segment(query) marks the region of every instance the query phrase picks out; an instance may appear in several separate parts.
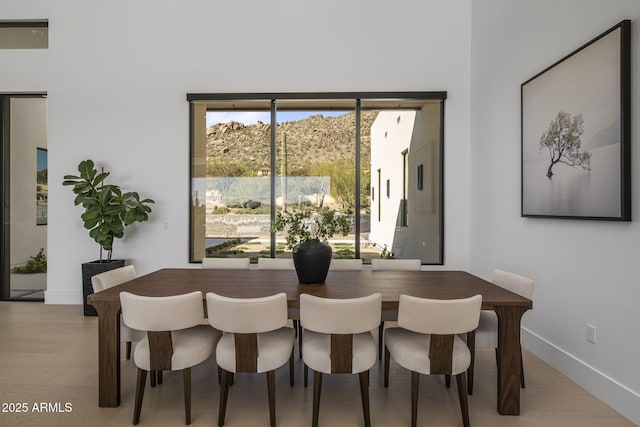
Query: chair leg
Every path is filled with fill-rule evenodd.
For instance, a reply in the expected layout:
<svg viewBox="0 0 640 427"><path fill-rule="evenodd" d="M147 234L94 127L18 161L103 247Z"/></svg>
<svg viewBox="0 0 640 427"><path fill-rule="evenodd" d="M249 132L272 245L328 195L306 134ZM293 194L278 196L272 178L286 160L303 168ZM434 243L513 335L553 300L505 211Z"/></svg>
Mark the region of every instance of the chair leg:
<svg viewBox="0 0 640 427"><path fill-rule="evenodd" d="M305 363L304 365L304 387L306 388L308 385L308 371L309 369L307 365Z"/></svg>
<svg viewBox="0 0 640 427"><path fill-rule="evenodd" d="M384 371L384 387L388 389L389 379L389 373L390 357L390 353L387 347L385 345L385 350Z"/></svg>
<svg viewBox="0 0 640 427"><path fill-rule="evenodd" d="M140 419L141 407L143 399L147 373L145 370L138 368L137 377L136 391L135 396L134 413L133 418L133 424L136 425L138 424Z"/></svg>
<svg viewBox="0 0 640 427"><path fill-rule="evenodd" d="M163 371L159 370L161 371L156 371L157 380L157 384L159 385L162 384L163 378Z"/></svg>
<svg viewBox="0 0 640 427"><path fill-rule="evenodd" d="M369 370L359 373L360 386L362 403L364 419L365 423L365 427L370 427L370 418L369 395Z"/></svg>
<svg viewBox="0 0 640 427"><path fill-rule="evenodd" d="M296 338L298 335L298 320L294 319L292 319L293 323L293 327L295 336Z"/></svg>
<svg viewBox="0 0 640 427"><path fill-rule="evenodd" d="M463 421L463 427L469 427L469 414L467 394L466 385L465 373L463 373L456 375L456 378L458 391L460 407Z"/></svg>
<svg viewBox="0 0 640 427"><path fill-rule="evenodd" d="M445 384L446 388L450 388L451 384L451 375L446 374L445 377Z"/></svg>
<svg viewBox="0 0 640 427"><path fill-rule="evenodd" d="M126 344L126 360L130 360L131 355L132 343L131 341L127 341Z"/></svg>
<svg viewBox="0 0 640 427"><path fill-rule="evenodd" d="M303 342L302 335L303 333L301 324L299 324L298 326L297 337L298 335L299 353L299 357L302 358L302 340Z"/></svg>
<svg viewBox="0 0 640 427"><path fill-rule="evenodd" d="M191 368L185 368L183 371L184 395L185 413L185 422L188 426L191 422ZM161 373L161 371L158 372Z"/></svg>
<svg viewBox="0 0 640 427"><path fill-rule="evenodd" d="M522 350L520 353L520 376L521 388L525 389L525 383L524 370L523 363Z"/></svg>
<svg viewBox="0 0 640 427"><path fill-rule="evenodd" d="M411 374L411 426L416 427L417 423L417 407L418 399L419 385L420 373L412 371Z"/></svg>
<svg viewBox="0 0 640 427"><path fill-rule="evenodd" d="M379 360L382 360L382 353L383 341L384 325L384 321L382 321L379 326L378 329L378 352Z"/></svg>
<svg viewBox="0 0 640 427"><path fill-rule="evenodd" d="M293 347L292 349L289 360L289 370L290 382L290 386L293 387L294 385L294 352Z"/></svg>
<svg viewBox="0 0 640 427"><path fill-rule="evenodd" d="M271 427L275 427L276 422L275 411L275 371L271 370L266 373L267 377L268 399L269 407L270 423Z"/></svg>
<svg viewBox="0 0 640 427"><path fill-rule="evenodd" d="M221 369L221 380L220 384L221 388L220 393L219 407L218 426L221 427L224 425L224 422L228 397L229 385L230 377L230 373L223 369Z"/></svg>
<svg viewBox="0 0 640 427"><path fill-rule="evenodd" d="M150 385L153 389L156 385L156 371L150 371Z"/></svg>
<svg viewBox="0 0 640 427"><path fill-rule="evenodd" d="M321 391L322 383L322 373L314 370L314 383L313 404L312 427L318 427L318 417Z"/></svg>
<svg viewBox="0 0 640 427"><path fill-rule="evenodd" d="M473 394L474 373L475 359L475 330L467 333L467 345L470 351L471 356L470 365L467 372L467 391L469 395Z"/></svg>

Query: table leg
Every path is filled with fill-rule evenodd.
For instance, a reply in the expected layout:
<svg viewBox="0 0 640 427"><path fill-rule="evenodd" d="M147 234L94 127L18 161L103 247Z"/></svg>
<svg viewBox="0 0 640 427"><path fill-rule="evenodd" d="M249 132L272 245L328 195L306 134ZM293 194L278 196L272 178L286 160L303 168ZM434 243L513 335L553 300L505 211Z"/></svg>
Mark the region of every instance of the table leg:
<svg viewBox="0 0 640 427"><path fill-rule="evenodd" d="M99 317L98 347L99 355L99 364L98 368L99 380L99 407L116 407L120 405L121 391L120 366L120 306L119 302L94 302L93 305L95 307Z"/></svg>
<svg viewBox="0 0 640 427"><path fill-rule="evenodd" d="M521 350L520 339L521 317L528 309L524 307L505 306L493 307L498 317L498 361L497 411L502 415L520 415L520 358Z"/></svg>

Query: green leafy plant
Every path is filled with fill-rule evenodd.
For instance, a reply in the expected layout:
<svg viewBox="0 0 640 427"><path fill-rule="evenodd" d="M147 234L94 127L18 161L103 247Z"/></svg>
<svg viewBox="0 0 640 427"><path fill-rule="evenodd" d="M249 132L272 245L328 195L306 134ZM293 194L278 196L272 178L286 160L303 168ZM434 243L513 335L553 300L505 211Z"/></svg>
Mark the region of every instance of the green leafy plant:
<svg viewBox="0 0 640 427"><path fill-rule="evenodd" d="M72 190L76 196L74 201L75 205L82 205L84 212L81 216L85 228L89 230L89 234L100 246L100 262L103 262L103 250L107 252L107 261L111 261L114 239L123 237L126 226L136 222L143 222L148 220L148 215L152 210L148 205L155 202L150 199L140 199L138 192L122 192L119 186L110 184L104 182L110 173L102 171L98 173L92 160L84 160L79 163L78 168L79 175L64 175L63 186L73 186Z"/></svg>
<svg viewBox="0 0 640 427"><path fill-rule="evenodd" d="M386 243L380 255L380 258L387 259L394 259L395 257L393 252L388 250L387 247Z"/></svg>
<svg viewBox="0 0 640 427"><path fill-rule="evenodd" d="M272 224L271 229L273 232L286 231L286 244L289 249L296 252L300 244L306 241L315 239L325 242L336 234L345 235L349 233L351 226L351 210L344 213L338 213L330 209L323 209L317 212L306 209L306 210L287 212L278 212L275 220Z"/></svg>
<svg viewBox="0 0 640 427"><path fill-rule="evenodd" d="M27 262L24 267L14 267L14 273L22 274L26 274L43 273L47 271L47 259L44 253L44 248L41 248L39 252L35 256L31 256Z"/></svg>

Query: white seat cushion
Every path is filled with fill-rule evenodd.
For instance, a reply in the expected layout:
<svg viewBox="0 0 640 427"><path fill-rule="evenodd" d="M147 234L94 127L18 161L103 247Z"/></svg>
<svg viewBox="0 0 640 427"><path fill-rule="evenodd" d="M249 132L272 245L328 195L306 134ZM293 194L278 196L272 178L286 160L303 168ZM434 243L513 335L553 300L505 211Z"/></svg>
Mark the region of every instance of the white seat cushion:
<svg viewBox="0 0 640 427"><path fill-rule="evenodd" d="M476 329L475 342L476 347L490 347L497 348L498 319L494 310L481 310L478 328Z"/></svg>
<svg viewBox="0 0 640 427"><path fill-rule="evenodd" d="M173 346L172 365L172 370L180 370L191 367L203 362L212 355L220 333L209 326L198 326L184 330L174 331L171 333ZM134 354L134 362L139 368L150 371L150 356L148 338L146 335L136 346Z"/></svg>
<svg viewBox="0 0 640 427"><path fill-rule="evenodd" d="M330 355L331 339L329 334L318 333L308 330L304 330L303 336L302 351L304 363L309 367L315 371L329 374L331 371L331 360ZM377 362L377 345L370 331L353 335L353 346L352 373L360 373L368 370Z"/></svg>
<svg viewBox="0 0 640 427"><path fill-rule="evenodd" d="M267 372L278 368L286 363L291 355L295 339L293 329L288 327L284 327L273 331L258 334L258 350L257 373ZM236 361L234 335L233 333L224 333L217 346L216 351L216 360L219 367L229 372L236 372Z"/></svg>
<svg viewBox="0 0 640 427"><path fill-rule="evenodd" d="M395 361L406 369L424 374L430 374L430 370L429 349L431 336L427 334L422 334L399 328L390 328L385 331L385 344ZM467 370L470 365L471 357L470 351L464 341L459 337L455 335L454 342L452 368L452 375L456 375Z"/></svg>

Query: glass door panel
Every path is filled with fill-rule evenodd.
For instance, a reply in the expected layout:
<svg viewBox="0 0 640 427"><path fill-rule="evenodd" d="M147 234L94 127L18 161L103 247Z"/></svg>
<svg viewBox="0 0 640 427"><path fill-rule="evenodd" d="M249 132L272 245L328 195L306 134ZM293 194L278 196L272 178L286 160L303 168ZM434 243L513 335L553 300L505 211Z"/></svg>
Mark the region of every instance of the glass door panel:
<svg viewBox="0 0 640 427"><path fill-rule="evenodd" d="M7 96L3 101L3 184L2 188L3 208L3 278L2 295L3 299L43 300L46 288L47 212L48 197L47 122L47 99L41 96Z"/></svg>

